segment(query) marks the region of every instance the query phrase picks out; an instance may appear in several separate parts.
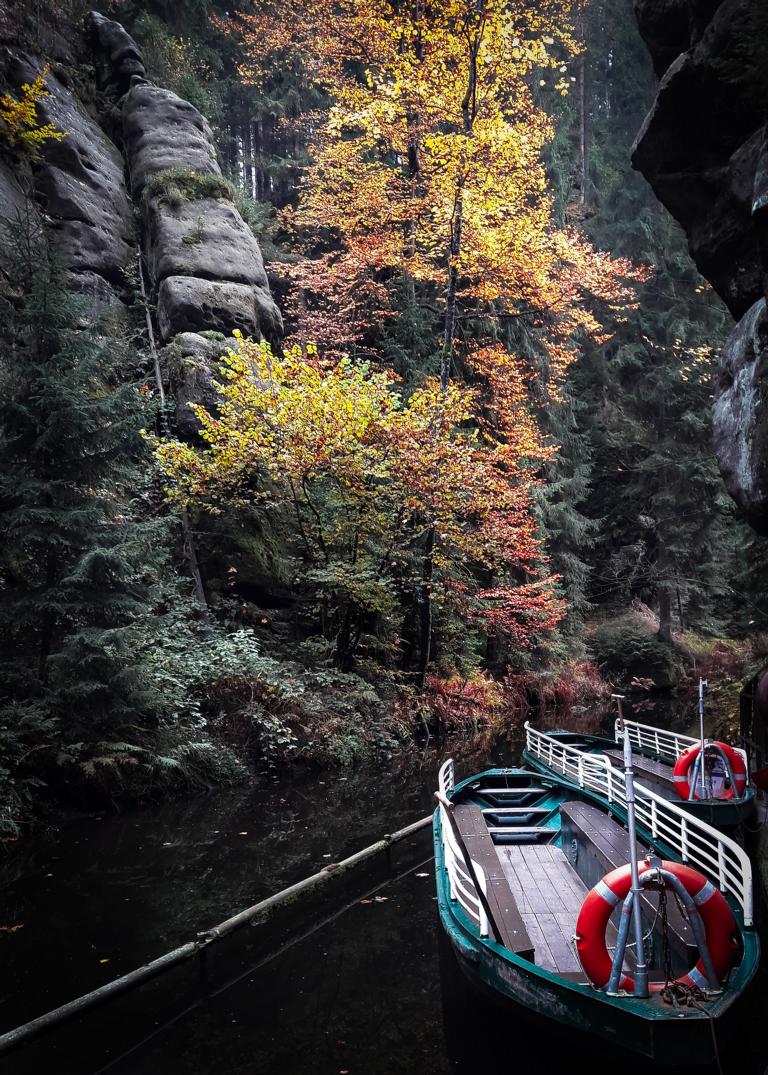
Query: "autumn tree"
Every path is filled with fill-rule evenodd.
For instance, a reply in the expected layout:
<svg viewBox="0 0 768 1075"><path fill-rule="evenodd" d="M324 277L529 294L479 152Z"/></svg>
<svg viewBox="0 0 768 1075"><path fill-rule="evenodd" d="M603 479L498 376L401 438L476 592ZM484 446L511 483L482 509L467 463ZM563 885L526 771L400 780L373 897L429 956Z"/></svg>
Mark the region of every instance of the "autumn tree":
<svg viewBox="0 0 768 1075"><path fill-rule="evenodd" d="M303 584L317 604L321 632L334 643L336 663L347 668L365 632L371 637L378 619L393 646L399 632L399 602L419 569L418 551L431 528L439 538L433 550L440 576L434 590L439 601L472 628L501 633L523 649L556 624L562 612L546 577L512 585L509 572L534 572L541 555L524 487L508 480L507 471L528 448L525 436L536 437L529 421L503 442L470 423L478 403L473 389L431 378L404 399L391 375L345 358L323 363L313 347L291 346L279 357L265 344L242 339L225 357L216 413L197 407L205 448L170 440L158 441L157 455L176 502L202 504L214 511L232 502L289 507L294 521L295 549ZM483 587L480 576L499 580L493 587Z"/></svg>
<svg viewBox="0 0 768 1075"><path fill-rule="evenodd" d="M542 152L553 131L548 116L534 104L532 84L545 81L564 94L571 81L568 62L577 49L570 20L573 4L564 0L543 3L447 0L434 4L318 0L298 7L278 1L254 15L239 15L227 25L241 37L246 58L242 73L257 82L280 65L302 63L306 78L323 87L332 103L317 131L297 206L282 216L306 256L290 270L294 285L288 311L298 339L316 339L334 349L382 360L382 331L404 317L412 326L420 317L430 322L433 342L426 369L408 374L436 374L444 391L454 376L490 387L495 373L527 386L535 373L539 392L556 391L581 333L599 334L600 326L589 308L593 292L613 306L630 298L622 277L634 270L593 250L574 229L554 229ZM527 413L526 389L505 416L497 392L495 429L485 423L485 435L499 446L526 443L527 460L515 449L514 465L504 471L509 488L528 489L542 458L542 440ZM436 527L422 527L422 582L417 600L420 608L419 679L423 684L431 650ZM499 325L525 318L529 327L529 352L510 355L500 340Z"/></svg>

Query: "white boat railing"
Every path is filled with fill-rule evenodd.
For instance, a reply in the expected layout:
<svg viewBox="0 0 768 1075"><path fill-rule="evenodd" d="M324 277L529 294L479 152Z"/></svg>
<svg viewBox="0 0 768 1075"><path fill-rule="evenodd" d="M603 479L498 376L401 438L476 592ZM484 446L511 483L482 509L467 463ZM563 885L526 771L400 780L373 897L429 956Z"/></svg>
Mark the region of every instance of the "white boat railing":
<svg viewBox="0 0 768 1075"><path fill-rule="evenodd" d="M638 722L624 719L622 728L622 721L618 718L615 723L615 740L622 743L625 732L633 747L643 751L650 751L659 756L666 756L675 759L692 747L700 743L699 739ZM746 768L747 762L746 752L739 748L735 748L743 757Z"/></svg>
<svg viewBox="0 0 768 1075"><path fill-rule="evenodd" d="M469 874L461 850L456 841L446 808L439 804L441 823L442 842L445 866L449 882L449 892L451 900L457 901L470 918L477 923L480 935L486 938L490 932L488 919L478 895L475 881ZM455 786L454 765L452 759L448 759L440 768L438 776L439 790L442 796L447 798ZM471 860L476 879L483 893L487 893L487 879L481 866L476 861Z"/></svg>
<svg viewBox="0 0 768 1075"><path fill-rule="evenodd" d="M753 886L751 865L748 857L741 847L727 836L635 781L636 820L652 837L665 843L685 862L701 870L725 893L730 893L742 908L745 927L753 924ZM526 721L525 728L528 751L554 771L570 778L582 788L593 790L610 803L626 809L626 791L623 771L613 766L609 758L601 754L590 754L535 729Z"/></svg>

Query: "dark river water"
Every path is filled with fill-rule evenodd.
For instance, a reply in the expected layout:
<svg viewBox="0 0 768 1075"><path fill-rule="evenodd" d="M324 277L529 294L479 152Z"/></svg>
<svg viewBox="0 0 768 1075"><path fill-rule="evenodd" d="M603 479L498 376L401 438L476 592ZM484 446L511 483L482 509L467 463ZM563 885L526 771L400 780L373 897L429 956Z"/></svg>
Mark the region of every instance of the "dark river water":
<svg viewBox="0 0 768 1075"><path fill-rule="evenodd" d="M439 930L428 830L417 836L392 880L379 878L347 892L323 923L303 932L299 926L274 958L251 958L247 928L217 947L205 977L193 962L0 1060L1 1075L94 1075L103 1071L116 1075L438 1075L486 1070L488 1075L594 1071L609 1066L599 1045L560 1039L551 1026L535 1027L501 1009L487 1010L466 985ZM0 865L3 926L15 932L0 932L0 1032L6 1031L164 953L239 910L431 811L438 764L451 752L460 777L492 764L516 763L521 743L514 738L483 744L429 744L418 758L387 767L283 777L279 783L240 788L168 805L70 821L31 843ZM745 1009L736 1047L720 1053L723 1073L763 1073L768 1063L768 988L760 981Z"/></svg>

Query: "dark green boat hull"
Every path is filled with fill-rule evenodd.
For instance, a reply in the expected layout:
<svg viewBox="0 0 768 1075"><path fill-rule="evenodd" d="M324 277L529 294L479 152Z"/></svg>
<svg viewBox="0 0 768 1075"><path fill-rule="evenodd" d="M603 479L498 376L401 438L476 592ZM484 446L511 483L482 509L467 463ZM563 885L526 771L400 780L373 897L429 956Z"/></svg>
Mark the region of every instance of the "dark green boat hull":
<svg viewBox="0 0 768 1075"><path fill-rule="evenodd" d="M480 938L476 925L450 897L444 864L439 810L434 815L433 826L438 907L441 921L458 959L462 971L471 984L497 1004L508 1005L531 1017L554 1021L567 1030L598 1037L621 1051L641 1055L662 1066L710 1064L715 1058L709 1015L695 1009L681 1009L676 1016L658 996L644 1001L630 996L610 996L588 985L573 982L512 953L490 938ZM709 1004L719 1045L725 1044L737 1019L734 1014L759 965L759 942L754 929L744 929L740 910L732 903L732 909L742 931L743 947L741 962L731 976L727 991ZM546 770L548 784L563 791L562 799L602 802ZM505 770L492 770L475 775L457 786L456 792L481 778L503 774ZM677 858L671 850L656 840L652 846L665 858Z"/></svg>

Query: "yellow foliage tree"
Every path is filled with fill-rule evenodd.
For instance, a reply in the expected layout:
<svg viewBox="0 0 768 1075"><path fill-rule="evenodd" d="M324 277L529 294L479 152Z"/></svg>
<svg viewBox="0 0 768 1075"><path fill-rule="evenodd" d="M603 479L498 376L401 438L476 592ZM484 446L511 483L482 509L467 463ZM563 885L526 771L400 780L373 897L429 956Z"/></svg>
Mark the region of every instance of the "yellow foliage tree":
<svg viewBox="0 0 768 1075"><path fill-rule="evenodd" d="M553 132L550 119L534 100L533 84L548 83L559 93L568 93L568 61L579 51L571 20L578 0L408 0L314 0L305 4L274 0L255 15L242 14L228 24L241 35L248 59L241 70L256 82L280 64L297 63L332 97L327 122L318 129L298 208L288 214L288 222L310 247L341 245L341 252L321 265L309 263L296 269L298 287L319 292L345 275L355 282L360 301L381 298L362 286L364 265L372 276L399 274L415 302L414 283L430 284L429 303L442 305L442 383L450 378L458 316L530 317L548 350L554 383L561 377L574 351L574 334L599 330L586 301L595 291L603 301L626 302L631 294L621 278L638 275L630 264L595 252L575 230L554 228L542 152ZM318 337L317 326L306 321L306 304L296 304L300 335ZM326 313L333 309L338 289L330 287Z"/></svg>
<svg viewBox="0 0 768 1075"><path fill-rule="evenodd" d="M34 158L38 157L42 146L49 141L62 141L66 136L66 132L59 131L53 123L39 124L38 117L38 105L41 99L49 95L49 91L46 86L46 79L49 69L45 68L31 84L22 84L19 98L9 94L0 95L0 134L12 147L23 149Z"/></svg>
<svg viewBox="0 0 768 1075"><path fill-rule="evenodd" d="M441 582L435 586L438 601L468 620L484 622L494 615L494 626L524 647L555 625L563 610L553 597L553 579L506 587L484 599L477 578L477 568L494 577L535 569L540 555L525 489L509 481L510 473L539 448L535 426L503 445L469 423L477 403L472 388L429 379L405 400L391 376L345 358L323 364L312 347L292 346L275 356L267 343L242 339L225 355L216 413L196 407L206 449L174 440L158 440L155 452L176 504L198 503L213 509L239 501L270 506L291 505L305 585L312 588L323 608L323 630L335 637L337 661L344 666L355 649L365 617L392 615L400 588L413 585L412 573L420 571L417 550L430 530L440 536L433 557ZM500 600L516 610L502 623L497 620Z"/></svg>

